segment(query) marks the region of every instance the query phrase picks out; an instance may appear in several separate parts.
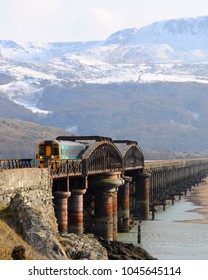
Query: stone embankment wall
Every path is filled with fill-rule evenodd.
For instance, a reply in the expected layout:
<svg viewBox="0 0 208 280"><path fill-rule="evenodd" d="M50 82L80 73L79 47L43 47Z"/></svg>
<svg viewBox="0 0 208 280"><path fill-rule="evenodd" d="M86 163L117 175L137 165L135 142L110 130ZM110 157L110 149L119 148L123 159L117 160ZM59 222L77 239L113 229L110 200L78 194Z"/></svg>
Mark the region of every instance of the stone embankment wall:
<svg viewBox="0 0 208 280"><path fill-rule="evenodd" d="M0 207L9 206L6 210L9 215L7 222L24 240L44 256L49 259L107 259L107 251L98 241L85 235L80 236L72 235L74 236L68 235L62 238L60 243L60 236L58 236L58 228L55 216L53 202L52 189L49 182L49 175L47 169L29 168L25 169L17 169L0 171Z"/></svg>
<svg viewBox="0 0 208 280"><path fill-rule="evenodd" d="M6 170L0 171L0 206L5 206L9 205L12 198L18 193L24 198L24 203L32 207L41 212L47 213L47 214L53 221L54 217L54 210L52 200L53 199L52 194L52 189L50 188L48 172L48 169L31 168L26 169L16 169Z"/></svg>

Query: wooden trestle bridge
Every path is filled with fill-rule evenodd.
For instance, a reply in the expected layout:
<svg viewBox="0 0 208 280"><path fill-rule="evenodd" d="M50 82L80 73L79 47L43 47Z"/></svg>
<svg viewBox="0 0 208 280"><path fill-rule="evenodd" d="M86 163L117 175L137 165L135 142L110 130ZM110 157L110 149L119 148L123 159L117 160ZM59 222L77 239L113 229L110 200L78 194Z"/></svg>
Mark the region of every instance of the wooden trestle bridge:
<svg viewBox="0 0 208 280"><path fill-rule="evenodd" d="M196 185L205 177L208 171L208 158L180 160L148 161L144 161L144 157L141 149L136 141L124 140L113 141L112 139L106 137L90 136L79 136L77 137L69 137L68 140L73 141L81 141L87 143L87 147L83 153L81 159L75 160L67 160L51 161L48 166L50 183L53 192L55 212L60 233L64 234L68 232L73 232L79 234L86 232L92 232L96 235L108 240L116 240L118 231L123 232L130 231L132 219L148 219L151 212L153 220L155 211L157 205L162 205L164 210L167 200L171 200L174 204L174 197L184 195L187 190ZM27 167L31 167L30 160L21 160L21 164L10 160L6 161L0 161L0 169Z"/></svg>

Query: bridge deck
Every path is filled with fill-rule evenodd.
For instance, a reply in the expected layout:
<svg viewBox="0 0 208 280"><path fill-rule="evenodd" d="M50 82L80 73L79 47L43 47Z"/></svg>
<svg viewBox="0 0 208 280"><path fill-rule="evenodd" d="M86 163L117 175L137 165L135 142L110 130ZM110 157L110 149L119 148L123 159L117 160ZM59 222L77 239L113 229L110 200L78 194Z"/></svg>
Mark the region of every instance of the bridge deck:
<svg viewBox="0 0 208 280"><path fill-rule="evenodd" d="M148 160L144 162L144 170L146 171L150 171L158 169L179 168L181 168L191 166L199 165L203 164L208 163L208 158L200 158L198 159L174 160Z"/></svg>

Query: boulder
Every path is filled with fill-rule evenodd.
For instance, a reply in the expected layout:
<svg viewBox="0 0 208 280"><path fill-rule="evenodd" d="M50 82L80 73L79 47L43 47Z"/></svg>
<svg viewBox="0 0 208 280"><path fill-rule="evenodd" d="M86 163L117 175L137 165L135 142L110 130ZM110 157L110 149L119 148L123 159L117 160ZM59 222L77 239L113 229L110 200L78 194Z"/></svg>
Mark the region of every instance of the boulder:
<svg viewBox="0 0 208 280"><path fill-rule="evenodd" d="M107 250L97 241L93 235L88 235L84 234L80 235L77 235L73 233L71 233L61 237L60 242L62 244L65 249L67 256L72 259L77 260L85 260L83 259L90 260L106 260L108 259Z"/></svg>
<svg viewBox="0 0 208 280"><path fill-rule="evenodd" d="M146 250L138 246L136 246L131 243L124 243L117 241L107 241L100 238L99 240L102 245L103 246L107 249L108 255L108 259L111 260L156 260L156 258L152 257Z"/></svg>
<svg viewBox="0 0 208 280"><path fill-rule="evenodd" d="M45 256L49 259L53 259L57 260L64 259L68 259L62 247L57 239L57 233L55 228L47 217L42 213L24 203L24 198L20 194L16 194L14 198L12 199L7 211L10 218L6 220L13 229L19 234L20 234L25 241L39 252Z"/></svg>

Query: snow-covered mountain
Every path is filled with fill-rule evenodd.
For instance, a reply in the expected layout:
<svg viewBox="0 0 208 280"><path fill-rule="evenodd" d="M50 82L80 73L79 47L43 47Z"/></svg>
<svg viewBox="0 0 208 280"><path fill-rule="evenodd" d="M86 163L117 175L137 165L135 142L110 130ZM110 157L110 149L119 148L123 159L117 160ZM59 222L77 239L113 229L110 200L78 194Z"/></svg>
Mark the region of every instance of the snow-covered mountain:
<svg viewBox="0 0 208 280"><path fill-rule="evenodd" d="M140 83L145 83L161 81L182 82L189 82L208 83L208 16L193 18L175 19L157 22L139 29L135 28L123 30L113 34L104 41L96 42L47 43L0 41L0 94L7 97L11 100L35 112L46 114L51 113L37 107L46 86L56 85L60 87L64 87L68 83L76 85L77 82L101 84L131 82Z"/></svg>
<svg viewBox="0 0 208 280"><path fill-rule="evenodd" d="M208 16L203 17L161 21L139 29L135 28L120 31L113 34L104 41L94 42L43 43L29 42L0 41L0 117L20 119L63 128L84 135L106 135L116 139L137 139L143 148L166 150L207 152L208 116L207 110L208 98L208 48L207 44L208 32Z"/></svg>
<svg viewBox="0 0 208 280"><path fill-rule="evenodd" d="M107 44L119 43L125 45L151 44L167 44L175 50L184 51L188 51L198 49L208 50L208 44L207 40L208 36L208 16L203 16L205 17L190 18L174 19L157 22L139 29L135 28L120 31L111 35L106 41Z"/></svg>

